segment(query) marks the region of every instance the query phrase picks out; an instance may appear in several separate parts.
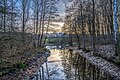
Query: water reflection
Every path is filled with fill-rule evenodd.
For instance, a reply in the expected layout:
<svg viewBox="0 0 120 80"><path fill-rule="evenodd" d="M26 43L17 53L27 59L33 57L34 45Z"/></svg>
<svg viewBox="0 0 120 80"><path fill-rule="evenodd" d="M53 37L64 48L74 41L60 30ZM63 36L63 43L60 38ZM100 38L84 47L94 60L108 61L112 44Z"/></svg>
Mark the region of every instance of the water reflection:
<svg viewBox="0 0 120 80"><path fill-rule="evenodd" d="M64 67L63 69L62 62L62 58L61 51L56 49L52 49L51 52L51 56L49 57L47 62L49 75L49 80L65 80ZM47 72L46 65L44 63L45 73L45 80L48 80L48 78L47 75L48 77Z"/></svg>
<svg viewBox="0 0 120 80"><path fill-rule="evenodd" d="M47 63L48 69L46 68L46 64L43 65L45 71L44 75L45 73L45 80L115 80L112 77L100 70L96 67L94 66L90 63L89 62L89 61L82 57L78 54L73 53L73 51L71 50L64 50L52 49L51 51L51 55L48 59ZM49 73L49 78L48 76L47 69Z"/></svg>
<svg viewBox="0 0 120 80"><path fill-rule="evenodd" d="M93 66L89 61L78 54L72 52L74 51L71 50L66 50L62 51L62 63L64 68L64 72L66 75L66 76L65 80L114 80L113 77L112 77L108 74L101 70L96 66Z"/></svg>

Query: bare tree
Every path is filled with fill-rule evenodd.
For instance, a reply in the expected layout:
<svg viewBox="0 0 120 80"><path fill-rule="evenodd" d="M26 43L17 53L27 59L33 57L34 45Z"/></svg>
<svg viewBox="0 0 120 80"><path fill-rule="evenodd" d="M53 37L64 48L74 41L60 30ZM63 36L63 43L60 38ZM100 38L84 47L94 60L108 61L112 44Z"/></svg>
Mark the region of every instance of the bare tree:
<svg viewBox="0 0 120 80"><path fill-rule="evenodd" d="M44 31L44 23L46 10L46 0L44 0L43 3L43 13L42 22L41 29L42 27L41 31L40 44L41 48L42 46L42 41L43 37L44 33L43 35Z"/></svg>
<svg viewBox="0 0 120 80"><path fill-rule="evenodd" d="M24 41L25 35L24 37L26 23L28 21L29 17L29 12L30 4L30 0L21 0L22 10L22 36Z"/></svg>

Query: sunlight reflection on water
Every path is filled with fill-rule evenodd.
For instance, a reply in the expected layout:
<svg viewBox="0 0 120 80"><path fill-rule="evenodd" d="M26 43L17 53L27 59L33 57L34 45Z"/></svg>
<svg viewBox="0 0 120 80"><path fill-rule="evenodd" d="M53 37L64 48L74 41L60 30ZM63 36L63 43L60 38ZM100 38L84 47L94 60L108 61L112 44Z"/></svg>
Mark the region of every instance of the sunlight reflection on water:
<svg viewBox="0 0 120 80"><path fill-rule="evenodd" d="M65 80L65 76L64 69L62 65L62 61L61 57L62 57L60 53L60 50L55 49L51 49L53 50L49 50L51 51L51 55L48 59L48 67L50 78L49 80ZM43 65L45 69L45 77L47 77L46 65L45 64Z"/></svg>

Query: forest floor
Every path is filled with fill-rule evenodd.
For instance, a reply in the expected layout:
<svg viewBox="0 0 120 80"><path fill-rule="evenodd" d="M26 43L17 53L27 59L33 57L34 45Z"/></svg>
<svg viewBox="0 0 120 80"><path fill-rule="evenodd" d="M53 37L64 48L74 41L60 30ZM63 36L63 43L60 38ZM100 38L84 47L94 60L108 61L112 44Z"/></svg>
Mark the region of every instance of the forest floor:
<svg viewBox="0 0 120 80"><path fill-rule="evenodd" d="M4 58L5 59L1 58L0 61L0 80L9 80L13 79L11 80L15 79L14 80L18 79L22 80L21 79L23 80L24 78L31 77L37 72L39 66L40 66L46 61L46 57L49 55L50 51L44 48L38 48L36 49L32 49L25 52L21 54L17 54L13 56L9 55Z"/></svg>
<svg viewBox="0 0 120 80"><path fill-rule="evenodd" d="M46 61L46 57L47 53L45 52L51 53L46 48L36 47L36 49L33 45L33 41L34 43L33 37L29 34L25 34L25 38L23 39L21 35L21 33L13 33L9 34L8 33L4 34L1 34L0 37L0 80L12 80L8 78L10 78L15 77L13 78L17 78L20 72L21 73L24 75L22 72L28 72L27 74L28 76L34 73L31 73L35 71L29 71L32 70L31 67L32 66L37 65L39 64L37 63L42 64ZM19 78L17 79L11 79L14 80L18 80ZM27 71L28 67L30 67L29 70L28 69Z"/></svg>
<svg viewBox="0 0 120 80"><path fill-rule="evenodd" d="M105 45L96 45L96 49L95 56L97 56L105 59L118 65L119 67L120 63L120 57L116 55L115 54L115 48L113 44L109 44ZM68 47L68 48L76 50L78 50L78 47L76 46L71 46L73 47ZM91 50L88 49L82 51L88 52L93 50L89 49Z"/></svg>
<svg viewBox="0 0 120 80"><path fill-rule="evenodd" d="M110 45L102 45L98 46L97 51L97 52L99 56L108 60L119 65L120 65L120 57L115 54L115 46L111 44L112 45L108 44Z"/></svg>

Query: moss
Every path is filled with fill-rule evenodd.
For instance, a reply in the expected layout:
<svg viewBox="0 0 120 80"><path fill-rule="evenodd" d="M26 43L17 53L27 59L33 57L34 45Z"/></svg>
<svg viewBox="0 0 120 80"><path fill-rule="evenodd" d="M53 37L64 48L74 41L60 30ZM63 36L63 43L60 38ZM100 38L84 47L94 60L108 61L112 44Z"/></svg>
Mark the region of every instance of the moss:
<svg viewBox="0 0 120 80"><path fill-rule="evenodd" d="M28 66L26 64L19 62L17 62L17 63L10 67L2 67L0 70L0 77L1 77L10 73L15 73L20 70L23 69L24 69Z"/></svg>
<svg viewBox="0 0 120 80"><path fill-rule="evenodd" d="M23 69L27 67L27 65L23 63L19 62L18 62L13 66L16 68Z"/></svg>

